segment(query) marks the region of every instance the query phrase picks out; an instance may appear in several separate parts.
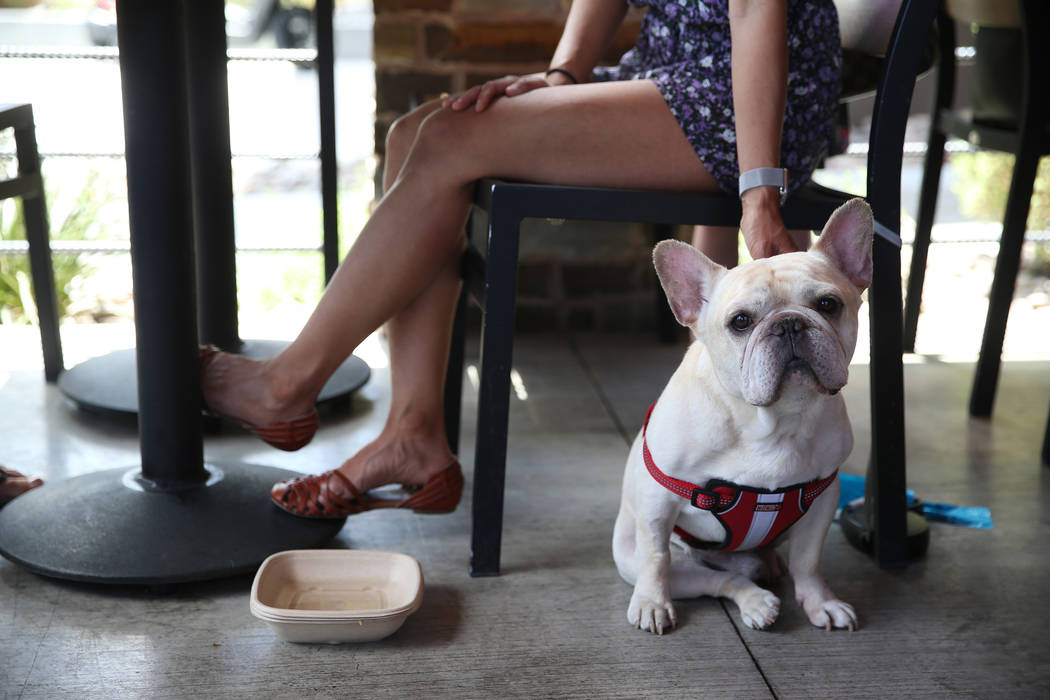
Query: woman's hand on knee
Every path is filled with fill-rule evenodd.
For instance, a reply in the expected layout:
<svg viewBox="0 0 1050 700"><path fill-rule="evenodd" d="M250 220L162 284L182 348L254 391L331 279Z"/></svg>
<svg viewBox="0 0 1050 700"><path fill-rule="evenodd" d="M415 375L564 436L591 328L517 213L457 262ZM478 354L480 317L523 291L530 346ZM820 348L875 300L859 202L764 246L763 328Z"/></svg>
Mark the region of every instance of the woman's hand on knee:
<svg viewBox="0 0 1050 700"><path fill-rule="evenodd" d="M450 108L455 111L463 111L473 105L475 111L480 112L487 108L497 97L504 96L512 97L523 94L539 88L551 86L542 72L522 76L510 75L488 81L481 85L475 86L461 94L447 97L442 101L442 106Z"/></svg>

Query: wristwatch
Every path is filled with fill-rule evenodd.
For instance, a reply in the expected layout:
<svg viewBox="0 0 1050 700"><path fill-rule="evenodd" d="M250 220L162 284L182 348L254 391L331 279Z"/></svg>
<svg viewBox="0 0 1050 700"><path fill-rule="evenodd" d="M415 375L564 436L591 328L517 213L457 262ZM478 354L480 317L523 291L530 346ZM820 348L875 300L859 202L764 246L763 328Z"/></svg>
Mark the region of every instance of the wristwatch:
<svg viewBox="0 0 1050 700"><path fill-rule="evenodd" d="M788 180L788 170L783 168L755 168L742 173L739 178L739 196L743 196L746 191L757 187L770 186L777 187L780 195L780 203L783 204L787 196Z"/></svg>

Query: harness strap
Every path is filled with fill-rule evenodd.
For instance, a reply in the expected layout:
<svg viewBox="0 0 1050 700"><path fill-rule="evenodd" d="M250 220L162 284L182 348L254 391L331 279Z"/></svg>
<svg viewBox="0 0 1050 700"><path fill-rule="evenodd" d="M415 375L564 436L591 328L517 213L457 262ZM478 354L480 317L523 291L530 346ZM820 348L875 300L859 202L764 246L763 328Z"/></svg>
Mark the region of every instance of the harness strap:
<svg viewBox="0 0 1050 700"><path fill-rule="evenodd" d="M665 474L658 468L653 459L647 443L646 436L647 427L651 414L655 407L655 401L649 408L645 420L642 433L643 439L642 449L644 462L651 476L659 483L669 490L689 500L696 507L706 510L715 510L722 506L729 506L734 499L729 494L721 495L715 492L704 489L693 483L671 477Z"/></svg>
<svg viewBox="0 0 1050 700"><path fill-rule="evenodd" d="M668 476L657 467L648 447L646 436L647 427L651 414L655 407L655 402L649 407L643 426L643 442L642 446L644 462L651 476L659 483L669 490L689 500L692 505L703 510L716 511L732 505L737 499L734 488L717 487L713 489L706 489L690 482ZM777 491L785 492L802 488L802 505L807 508L833 483L838 473L837 468L833 473L822 479L815 480L801 485Z"/></svg>

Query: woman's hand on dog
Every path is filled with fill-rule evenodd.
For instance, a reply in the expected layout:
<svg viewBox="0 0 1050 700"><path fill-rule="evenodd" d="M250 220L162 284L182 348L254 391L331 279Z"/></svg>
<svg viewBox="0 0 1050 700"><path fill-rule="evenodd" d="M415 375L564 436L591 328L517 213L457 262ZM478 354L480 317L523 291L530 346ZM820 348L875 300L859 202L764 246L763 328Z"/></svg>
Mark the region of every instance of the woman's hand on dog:
<svg viewBox="0 0 1050 700"><path fill-rule="evenodd" d="M765 258L784 253L796 252L800 249L791 238L780 215L779 196L777 189L770 187L758 187L746 192L742 199L742 209L741 230L746 244L753 259Z"/></svg>

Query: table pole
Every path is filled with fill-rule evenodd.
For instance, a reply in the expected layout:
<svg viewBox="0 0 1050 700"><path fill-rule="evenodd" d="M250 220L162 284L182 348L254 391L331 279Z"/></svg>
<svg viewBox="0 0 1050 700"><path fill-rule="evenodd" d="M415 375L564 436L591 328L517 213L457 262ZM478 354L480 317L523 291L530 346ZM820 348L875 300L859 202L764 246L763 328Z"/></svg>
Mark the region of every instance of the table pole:
<svg viewBox="0 0 1050 700"><path fill-rule="evenodd" d="M200 342L214 344L229 352L238 352L243 344L239 336L236 270L236 252L231 155L227 53L227 41L223 0L197 0L186 3L188 100L190 161L192 170L194 227L197 262L197 312Z"/></svg>
<svg viewBox="0 0 1050 700"><path fill-rule="evenodd" d="M207 477L203 464L194 270L193 230L186 86L186 29L182 2L153 3L142 0L122 0L117 7L125 133L130 235L136 328L139 423L143 481L166 490L205 482Z"/></svg>
<svg viewBox="0 0 1050 700"><path fill-rule="evenodd" d="M336 141L334 69L334 59L333 0L318 0L315 5L320 126L320 147L325 284L334 276L339 260L338 187L338 173Z"/></svg>

